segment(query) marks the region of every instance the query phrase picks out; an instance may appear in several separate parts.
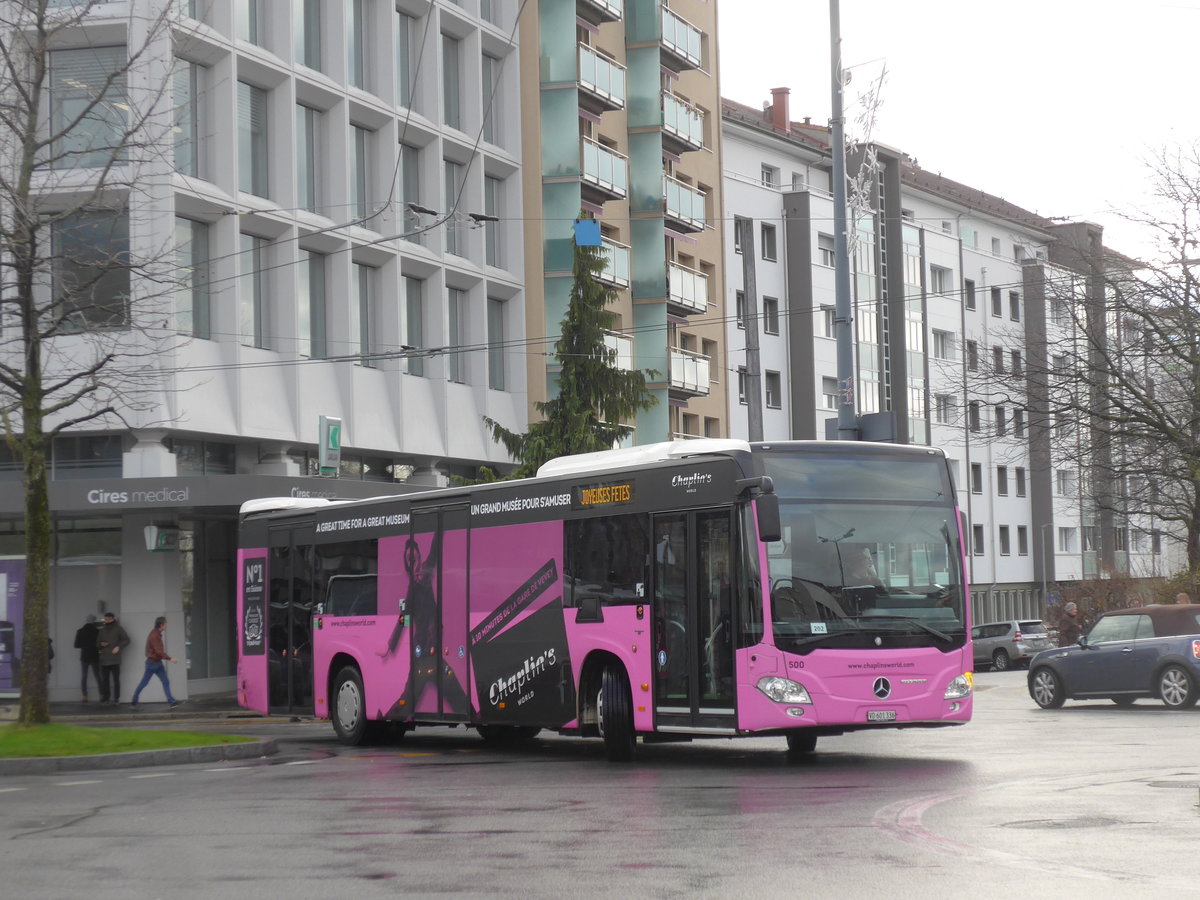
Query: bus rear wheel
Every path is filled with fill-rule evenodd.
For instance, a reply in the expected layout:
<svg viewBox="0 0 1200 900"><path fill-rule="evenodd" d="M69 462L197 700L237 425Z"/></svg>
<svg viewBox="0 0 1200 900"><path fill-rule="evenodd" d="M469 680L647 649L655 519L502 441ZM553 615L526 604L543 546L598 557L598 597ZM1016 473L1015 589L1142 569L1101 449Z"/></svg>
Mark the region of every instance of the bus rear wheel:
<svg viewBox="0 0 1200 900"><path fill-rule="evenodd" d="M636 735L633 724L631 691L627 675L621 666L609 663L603 670L600 689L597 696L597 715L600 733L604 741L608 760L612 762L625 762L633 759L636 742Z"/></svg>
<svg viewBox="0 0 1200 900"><path fill-rule="evenodd" d="M366 742L372 731L366 715L364 694L361 677L356 667L347 665L338 673L335 682L331 712L332 723L339 740L348 745L360 745Z"/></svg>

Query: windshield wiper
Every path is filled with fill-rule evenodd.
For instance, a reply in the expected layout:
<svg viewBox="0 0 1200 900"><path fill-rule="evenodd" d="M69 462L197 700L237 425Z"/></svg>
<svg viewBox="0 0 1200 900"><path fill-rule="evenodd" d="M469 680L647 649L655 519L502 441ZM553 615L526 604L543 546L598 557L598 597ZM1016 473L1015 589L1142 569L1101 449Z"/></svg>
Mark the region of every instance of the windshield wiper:
<svg viewBox="0 0 1200 900"><path fill-rule="evenodd" d="M793 638L787 638L793 646L797 648L804 647L824 642L835 637L843 637L849 635L854 635L861 636L864 632L856 630L838 630L820 634L815 634L811 636L802 638L797 637Z"/></svg>
<svg viewBox="0 0 1200 900"><path fill-rule="evenodd" d="M953 643L955 639L949 635L929 625L917 618L908 616L892 615L872 615L858 617L856 621L860 622L867 620L883 619L903 622L912 625L921 630L947 643Z"/></svg>

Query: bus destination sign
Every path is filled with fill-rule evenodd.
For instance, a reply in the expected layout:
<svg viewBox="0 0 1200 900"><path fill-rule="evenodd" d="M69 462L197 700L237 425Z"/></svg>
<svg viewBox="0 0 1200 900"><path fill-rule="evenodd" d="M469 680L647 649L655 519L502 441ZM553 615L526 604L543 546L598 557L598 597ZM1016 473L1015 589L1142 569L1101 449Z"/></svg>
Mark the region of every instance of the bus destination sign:
<svg viewBox="0 0 1200 900"><path fill-rule="evenodd" d="M573 508L578 509L583 509L622 504L632 503L634 499L634 486L631 480L622 482L576 487Z"/></svg>

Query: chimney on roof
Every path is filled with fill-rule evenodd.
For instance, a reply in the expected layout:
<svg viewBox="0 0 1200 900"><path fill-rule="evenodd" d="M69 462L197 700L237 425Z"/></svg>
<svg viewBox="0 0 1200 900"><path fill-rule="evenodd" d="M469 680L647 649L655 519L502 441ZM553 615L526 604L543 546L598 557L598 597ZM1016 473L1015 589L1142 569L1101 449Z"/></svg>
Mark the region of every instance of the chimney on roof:
<svg viewBox="0 0 1200 900"><path fill-rule="evenodd" d="M789 102L790 88L783 87L771 89L772 99L770 110L770 121L775 128L786 133L790 132L790 125Z"/></svg>

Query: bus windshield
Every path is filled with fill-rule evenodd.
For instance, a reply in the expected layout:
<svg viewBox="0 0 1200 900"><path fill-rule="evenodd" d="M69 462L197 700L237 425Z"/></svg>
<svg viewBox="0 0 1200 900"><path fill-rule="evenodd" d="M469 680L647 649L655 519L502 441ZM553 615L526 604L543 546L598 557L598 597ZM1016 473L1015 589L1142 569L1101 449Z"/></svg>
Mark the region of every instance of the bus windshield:
<svg viewBox="0 0 1200 900"><path fill-rule="evenodd" d="M871 458L826 454L801 458L768 453L763 463L780 499L781 540L768 545L772 631L779 648L802 653L821 647L841 649L871 647L879 635L887 635L889 646L935 646L947 651L965 642L964 595L956 514L944 459L939 455L906 455L901 458Z"/></svg>

